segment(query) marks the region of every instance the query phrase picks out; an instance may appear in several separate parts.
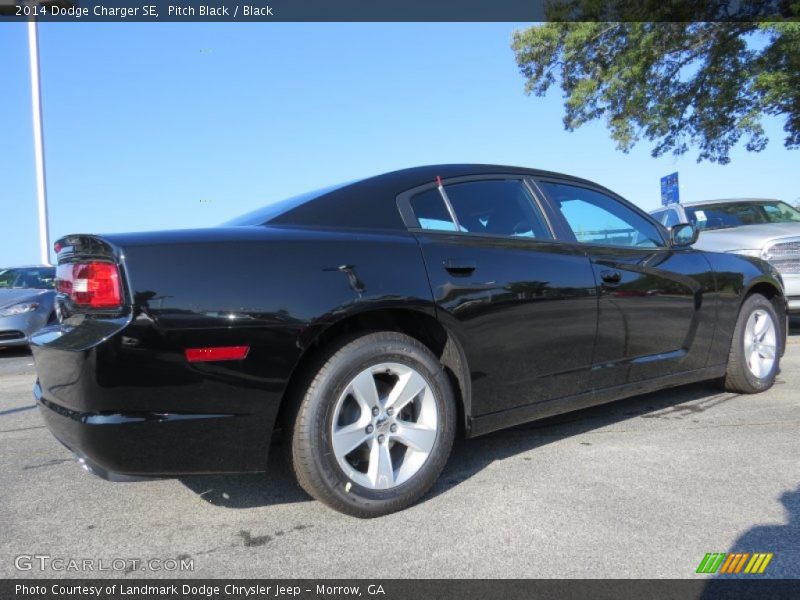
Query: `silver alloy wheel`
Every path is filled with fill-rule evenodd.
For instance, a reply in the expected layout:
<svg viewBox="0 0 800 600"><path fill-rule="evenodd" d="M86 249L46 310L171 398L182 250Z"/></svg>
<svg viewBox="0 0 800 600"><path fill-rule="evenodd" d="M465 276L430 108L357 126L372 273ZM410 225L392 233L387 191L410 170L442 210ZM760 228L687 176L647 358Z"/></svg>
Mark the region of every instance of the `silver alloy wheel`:
<svg viewBox="0 0 800 600"><path fill-rule="evenodd" d="M438 409L432 388L423 376L413 368L397 363L380 363L364 370L354 377L338 399L333 412L331 437L334 454L339 465L351 480L367 489L388 489L404 483L417 473L430 455L437 437L439 421Z"/></svg>
<svg viewBox="0 0 800 600"><path fill-rule="evenodd" d="M744 335L744 353L748 368L753 375L760 379L766 377L770 372L775 362L777 349L776 341L777 337L775 324L770 314L761 308L751 313L746 325Z"/></svg>

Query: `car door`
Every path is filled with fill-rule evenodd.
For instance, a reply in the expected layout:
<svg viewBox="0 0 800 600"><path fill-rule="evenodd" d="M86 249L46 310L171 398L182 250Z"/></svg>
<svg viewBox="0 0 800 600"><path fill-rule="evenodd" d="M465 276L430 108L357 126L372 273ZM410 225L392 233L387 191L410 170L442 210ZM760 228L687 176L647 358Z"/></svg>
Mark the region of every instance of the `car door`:
<svg viewBox="0 0 800 600"><path fill-rule="evenodd" d="M565 234L585 249L591 261L597 288L599 311L598 332L593 360L592 388L599 389L705 367L715 320L715 310L709 301L714 282L710 264L702 253L689 248L674 248L669 245L664 231L643 213L628 203L600 189L559 180L537 180L537 184L547 197Z"/></svg>
<svg viewBox="0 0 800 600"><path fill-rule="evenodd" d="M530 185L519 175L458 178L414 189L399 197L401 212L420 243L440 319L457 336L463 348L471 374L472 414L477 416L587 391L597 322L595 285L590 262L583 251L557 243Z"/></svg>

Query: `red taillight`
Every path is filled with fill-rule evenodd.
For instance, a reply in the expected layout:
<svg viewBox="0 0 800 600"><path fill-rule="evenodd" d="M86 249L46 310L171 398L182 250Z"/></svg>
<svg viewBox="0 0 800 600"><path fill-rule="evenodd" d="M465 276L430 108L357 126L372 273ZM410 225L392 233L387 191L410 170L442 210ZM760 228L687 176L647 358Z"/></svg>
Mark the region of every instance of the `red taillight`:
<svg viewBox="0 0 800 600"><path fill-rule="evenodd" d="M63 293L69 296L75 304L92 308L119 308L122 304L122 298L119 274L116 264L105 262L82 262L64 264L57 266L56 283L56 288L59 293Z"/></svg>
<svg viewBox="0 0 800 600"><path fill-rule="evenodd" d="M204 362L230 360L243 360L247 355L249 350L249 346L226 346L224 347L215 347L195 348L185 349L185 355L188 362Z"/></svg>

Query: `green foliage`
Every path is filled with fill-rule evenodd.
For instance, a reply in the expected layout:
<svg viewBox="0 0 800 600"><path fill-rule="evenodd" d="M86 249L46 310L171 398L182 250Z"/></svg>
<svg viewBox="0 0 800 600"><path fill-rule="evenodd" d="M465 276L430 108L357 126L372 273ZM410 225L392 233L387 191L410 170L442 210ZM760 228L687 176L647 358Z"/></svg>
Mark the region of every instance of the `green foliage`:
<svg viewBox="0 0 800 600"><path fill-rule="evenodd" d="M554 85L561 86L565 101L564 126L571 131L590 121L604 119L619 149L627 152L642 138L655 143L652 155L685 154L692 146L699 149L698 161L728 163L730 149L742 139L750 151L762 151L768 142L761 123L763 114L783 117L787 149L800 147L800 23L791 21L758 23L751 21L711 22L552 22L515 32L512 45L519 68L526 79L526 93L542 96ZM610 4L597 3L598 11ZM797 6L791 4L791 11L797 15Z"/></svg>

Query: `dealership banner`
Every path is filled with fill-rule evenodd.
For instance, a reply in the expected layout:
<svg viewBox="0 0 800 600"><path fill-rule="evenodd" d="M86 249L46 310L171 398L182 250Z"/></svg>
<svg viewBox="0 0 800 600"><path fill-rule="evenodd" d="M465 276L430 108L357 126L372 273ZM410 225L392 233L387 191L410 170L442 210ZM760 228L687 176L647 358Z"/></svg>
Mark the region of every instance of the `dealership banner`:
<svg viewBox="0 0 800 600"><path fill-rule="evenodd" d="M622 598L644 598L648 600L725 598L734 600L795 599L800 596L800 580L754 580L697 578L693 580L542 580L531 579L511 580L409 580L310 580L237 580L233 579L191 580L124 579L114 580L0 580L0 597L4 600L42 599L63 600L91 599L104 600L188 600L192 599L263 600L352 600L356 599L391 600L471 600L501 598L505 600L557 599L561 598L603 600L618 600Z"/></svg>
<svg viewBox="0 0 800 600"><path fill-rule="evenodd" d="M619 0L615 2L597 2L593 0L377 0L69 0L0 0L0 21L115 22L233 22L310 21L326 22L345 21L482 21L651 21L674 22L707 21L766 21L798 18L798 8L785 0L674 0L668 3L661 0Z"/></svg>

